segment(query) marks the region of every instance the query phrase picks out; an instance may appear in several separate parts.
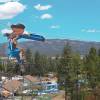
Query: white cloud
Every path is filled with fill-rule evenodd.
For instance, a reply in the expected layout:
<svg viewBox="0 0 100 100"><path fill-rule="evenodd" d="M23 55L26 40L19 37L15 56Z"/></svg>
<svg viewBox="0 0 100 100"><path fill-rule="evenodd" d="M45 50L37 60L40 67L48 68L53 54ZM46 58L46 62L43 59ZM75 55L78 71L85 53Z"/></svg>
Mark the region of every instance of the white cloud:
<svg viewBox="0 0 100 100"><path fill-rule="evenodd" d="M0 3L12 2L12 1L16 2L14 1L20 1L18 0L0 0Z"/></svg>
<svg viewBox="0 0 100 100"><path fill-rule="evenodd" d="M10 29L5 29L7 28L1 30L2 35L3 34L8 33L12 33L12 30Z"/></svg>
<svg viewBox="0 0 100 100"><path fill-rule="evenodd" d="M44 6L40 4L38 4L33 7L37 10L47 10L51 8L53 6L49 5L46 5Z"/></svg>
<svg viewBox="0 0 100 100"><path fill-rule="evenodd" d="M58 25L52 25L51 28L53 29L57 29L61 27Z"/></svg>
<svg viewBox="0 0 100 100"><path fill-rule="evenodd" d="M44 14L39 17L42 19L52 19L54 17L50 14Z"/></svg>
<svg viewBox="0 0 100 100"><path fill-rule="evenodd" d="M25 10L26 6L18 2L6 2L8 3L1 4L0 7L0 19L10 19L14 17Z"/></svg>
<svg viewBox="0 0 100 100"><path fill-rule="evenodd" d="M82 32L93 33L100 32L100 30L94 29L83 29L81 30Z"/></svg>
<svg viewBox="0 0 100 100"><path fill-rule="evenodd" d="M97 31L96 29L89 29L85 31L92 33L93 33Z"/></svg>

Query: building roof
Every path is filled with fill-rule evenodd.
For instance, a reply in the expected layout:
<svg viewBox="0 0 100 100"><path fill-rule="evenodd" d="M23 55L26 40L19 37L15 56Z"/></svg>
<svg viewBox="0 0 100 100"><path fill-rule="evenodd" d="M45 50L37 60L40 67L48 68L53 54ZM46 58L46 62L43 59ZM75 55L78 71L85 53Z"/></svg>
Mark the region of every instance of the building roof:
<svg viewBox="0 0 100 100"><path fill-rule="evenodd" d="M30 75L26 75L25 77L24 75L24 78L32 82L39 82L39 79L36 77Z"/></svg>
<svg viewBox="0 0 100 100"><path fill-rule="evenodd" d="M48 77L42 77L42 82L57 82L57 77L50 78Z"/></svg>
<svg viewBox="0 0 100 100"><path fill-rule="evenodd" d="M20 88L21 84L21 82L16 80L9 80L3 84L4 89L8 90L9 92L16 91Z"/></svg>
<svg viewBox="0 0 100 100"><path fill-rule="evenodd" d="M25 75L27 76L24 76L24 78L32 82L41 82L39 81L46 82L57 82L57 78L55 77L51 78L47 77L42 77L39 79L38 77L29 75Z"/></svg>

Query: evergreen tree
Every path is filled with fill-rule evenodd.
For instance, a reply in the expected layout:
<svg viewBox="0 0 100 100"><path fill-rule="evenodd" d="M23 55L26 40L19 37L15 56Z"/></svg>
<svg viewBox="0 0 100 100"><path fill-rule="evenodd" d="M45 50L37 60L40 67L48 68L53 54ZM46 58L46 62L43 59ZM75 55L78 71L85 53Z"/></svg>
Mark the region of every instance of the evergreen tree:
<svg viewBox="0 0 100 100"><path fill-rule="evenodd" d="M48 70L47 66L48 68L48 61L47 56L43 55L40 55L40 59L39 57L40 61L39 64L40 62L39 66L40 64L41 75L43 75L49 72L48 71L47 68Z"/></svg>
<svg viewBox="0 0 100 100"><path fill-rule="evenodd" d="M64 85L65 91L65 100L67 100L68 93L71 93L72 82L71 79L71 74L72 60L72 53L71 48L68 43L64 48L63 51L60 61L60 64L58 70L58 75L60 79L59 80L60 82L59 83L60 85Z"/></svg>
<svg viewBox="0 0 100 100"><path fill-rule="evenodd" d="M3 70L2 61L0 58L0 71L2 71Z"/></svg>
<svg viewBox="0 0 100 100"><path fill-rule="evenodd" d="M43 69L44 65L43 56L42 58L40 54L37 50L34 56L34 71L35 69L34 74L39 76L43 75L44 67Z"/></svg>
<svg viewBox="0 0 100 100"><path fill-rule="evenodd" d="M26 64L25 68L26 70L26 74L32 74L33 73L33 69L34 65L33 55L32 51L28 48L25 53L25 58L26 62L25 66Z"/></svg>
<svg viewBox="0 0 100 100"><path fill-rule="evenodd" d="M98 78L99 74L97 73L100 73L100 69L98 65L98 57L96 49L93 47L91 48L90 49L89 54L85 57L84 62L84 66L85 74L87 75L88 85L93 91L94 95L95 95L94 89L95 90L98 84ZM100 78L100 77L99 76L99 78Z"/></svg>

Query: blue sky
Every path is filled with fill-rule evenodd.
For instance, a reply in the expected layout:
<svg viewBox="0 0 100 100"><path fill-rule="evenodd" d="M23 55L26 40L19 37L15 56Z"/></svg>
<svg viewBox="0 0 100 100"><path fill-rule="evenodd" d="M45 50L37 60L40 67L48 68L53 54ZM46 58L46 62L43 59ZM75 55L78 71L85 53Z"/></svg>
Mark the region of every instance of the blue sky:
<svg viewBox="0 0 100 100"><path fill-rule="evenodd" d="M100 42L100 0L0 0L0 31L9 28L10 24L23 23L26 27L26 29L28 32L35 33L42 35L48 39L70 39L74 40L91 41L95 41ZM2 35L1 33L0 35L0 42L5 42L6 40Z"/></svg>

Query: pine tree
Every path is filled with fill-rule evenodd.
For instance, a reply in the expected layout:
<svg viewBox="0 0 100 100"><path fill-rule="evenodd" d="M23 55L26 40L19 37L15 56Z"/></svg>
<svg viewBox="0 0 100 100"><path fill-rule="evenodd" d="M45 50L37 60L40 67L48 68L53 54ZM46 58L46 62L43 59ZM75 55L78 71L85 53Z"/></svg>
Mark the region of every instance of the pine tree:
<svg viewBox="0 0 100 100"><path fill-rule="evenodd" d="M98 57L96 49L93 47L91 48L90 49L89 54L85 57L84 64L84 69L87 76L88 84L88 85L92 90L95 96L95 90L98 84L98 78L99 74L97 73L100 73L100 72L97 71L100 71L100 67L99 69L100 66L98 66ZM100 78L100 77L99 76L99 78Z"/></svg>
<svg viewBox="0 0 100 100"><path fill-rule="evenodd" d="M58 70L58 74L60 77L59 76L60 80L59 78L60 82L59 84L62 85L64 85L65 93L65 100L67 100L68 93L71 93L72 82L71 81L71 74L72 60L72 53L71 48L67 42L67 46L66 44L63 50L62 57L61 55L60 64Z"/></svg>
<svg viewBox="0 0 100 100"><path fill-rule="evenodd" d="M26 73L27 74L32 74L33 69L34 65L33 55L32 51L28 48L25 53L26 67L25 65Z"/></svg>

